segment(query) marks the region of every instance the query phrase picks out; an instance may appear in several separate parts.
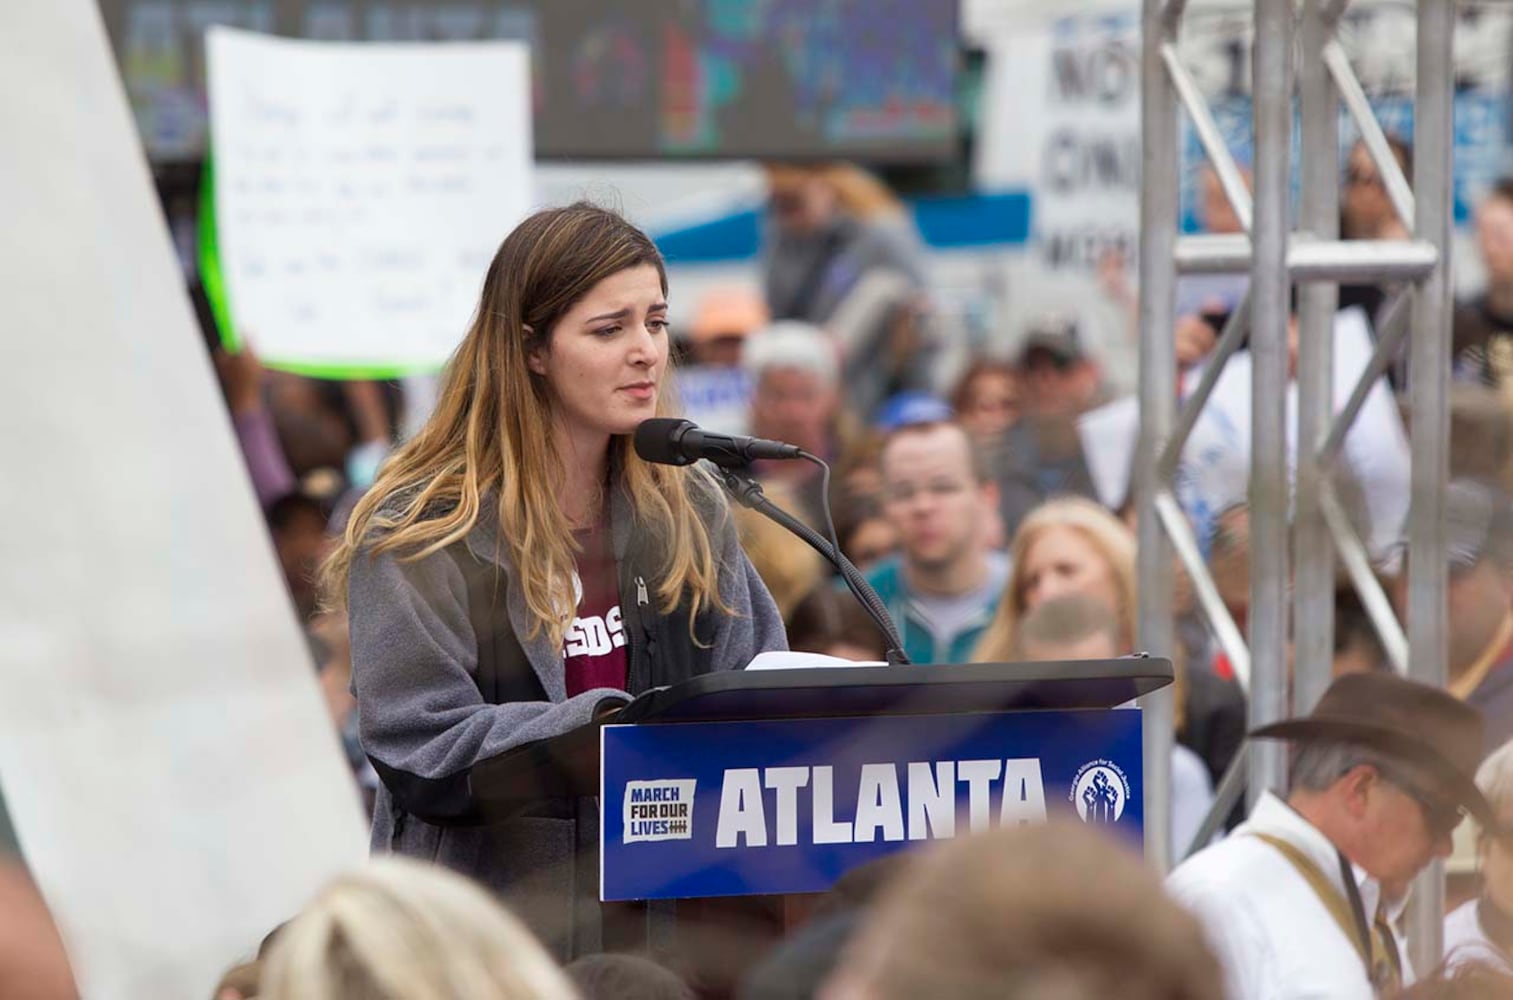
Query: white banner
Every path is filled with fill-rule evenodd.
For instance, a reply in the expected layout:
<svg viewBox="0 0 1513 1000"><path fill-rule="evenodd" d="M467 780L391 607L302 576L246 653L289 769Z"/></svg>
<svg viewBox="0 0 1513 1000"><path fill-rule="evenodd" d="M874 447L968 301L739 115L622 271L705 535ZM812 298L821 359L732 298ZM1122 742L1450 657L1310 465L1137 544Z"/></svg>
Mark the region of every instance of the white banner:
<svg viewBox="0 0 1513 1000"><path fill-rule="evenodd" d="M438 369L464 335L493 252L530 207L532 153L528 46L519 42L384 45L289 41L222 27L208 32L207 51L219 247L234 322L268 365L330 376L390 375Z"/></svg>
<svg viewBox="0 0 1513 1000"><path fill-rule="evenodd" d="M1132 265L1138 244L1140 143L1139 76L1139 7L1132 3L1106 6L1053 17L1026 17L993 40L984 104L992 112L984 117L975 171L978 184L987 189L1028 189L1034 194L1034 253L1047 271L1092 274L1105 250L1119 250Z"/></svg>
<svg viewBox="0 0 1513 1000"><path fill-rule="evenodd" d="M63 932L83 995L92 999L209 997L218 975L300 907L324 880L366 856L363 817L208 361L94 0L0 2L0 134L6 136L0 187L0 326L6 358L0 369L0 524L0 775L22 850Z"/></svg>
<svg viewBox="0 0 1513 1000"><path fill-rule="evenodd" d="M1140 55L1138 11L1061 17L1050 26L1051 42L1045 87L1045 130L1041 138L1035 213L1036 238L1043 261L1049 268L1094 271L1103 255L1113 250L1133 264L1138 247L1141 142L1139 88Z"/></svg>
<svg viewBox="0 0 1513 1000"><path fill-rule="evenodd" d="M979 142L974 168L977 185L987 191L1020 190L1033 196L1030 243L1009 262L1006 297L1021 328L1008 331L1011 354L1025 326L1046 313L1077 320L1085 342L1102 365L1107 384L1117 393L1134 391L1137 365L1132 318L1125 305L1109 294L1099 276L1099 263L1122 252L1126 284L1133 285L1138 247L1140 130L1139 93L1139 6L1123 1L1080 6L1074 14L1048 5L995 25L982 41L989 51Z"/></svg>

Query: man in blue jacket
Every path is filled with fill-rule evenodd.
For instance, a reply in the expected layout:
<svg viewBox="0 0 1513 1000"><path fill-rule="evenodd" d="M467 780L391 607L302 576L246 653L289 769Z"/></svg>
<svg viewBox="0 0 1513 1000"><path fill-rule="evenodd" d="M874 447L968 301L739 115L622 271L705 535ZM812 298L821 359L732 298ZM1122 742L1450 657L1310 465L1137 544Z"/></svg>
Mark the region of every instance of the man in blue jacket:
<svg viewBox="0 0 1513 1000"><path fill-rule="evenodd" d="M967 433L954 422L934 422L901 426L886 439L881 458L884 513L899 535L900 554L883 562L868 577L899 626L907 655L916 664L969 662L975 645L994 614L1008 576L1008 559L987 545L998 502L997 489L976 456Z"/></svg>

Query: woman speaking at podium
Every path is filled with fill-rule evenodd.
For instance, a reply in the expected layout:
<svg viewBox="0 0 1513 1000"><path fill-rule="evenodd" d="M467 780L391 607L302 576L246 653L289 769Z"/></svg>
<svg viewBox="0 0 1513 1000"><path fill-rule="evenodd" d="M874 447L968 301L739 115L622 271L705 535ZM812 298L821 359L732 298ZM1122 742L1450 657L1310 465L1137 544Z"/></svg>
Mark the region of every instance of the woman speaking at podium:
<svg viewBox="0 0 1513 1000"><path fill-rule="evenodd" d="M382 780L373 822L373 847L440 862L495 887L558 953L588 951L595 942L570 939L574 903L597 899L597 873L580 875L573 860L586 832L575 828L573 800L542 800L510 819L483 824L467 782L473 765L522 744L562 734L611 712L642 691L710 671L740 669L759 651L786 648L779 612L739 546L728 509L712 476L696 467L655 466L636 457L629 436L643 419L669 414L669 345L665 265L650 238L612 211L582 203L537 212L506 236L487 272L476 317L445 372L434 413L421 431L394 453L354 512L326 571L327 594L349 607L354 688L364 749Z"/></svg>

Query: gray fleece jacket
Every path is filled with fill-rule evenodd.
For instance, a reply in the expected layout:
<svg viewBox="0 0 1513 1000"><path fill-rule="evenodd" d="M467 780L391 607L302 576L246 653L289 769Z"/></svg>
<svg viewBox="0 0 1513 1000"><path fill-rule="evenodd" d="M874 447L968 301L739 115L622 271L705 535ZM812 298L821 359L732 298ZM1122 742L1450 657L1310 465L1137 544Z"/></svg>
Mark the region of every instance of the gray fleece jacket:
<svg viewBox="0 0 1513 1000"><path fill-rule="evenodd" d="M497 889L561 957L596 950L596 868L577 857L583 844L597 844L597 831L577 830L574 817L586 812L571 800L545 800L516 818L486 826L433 825L404 807L413 785L462 784L474 764L527 743L563 734L592 720L595 708L606 700L629 700L631 692L597 688L568 699L562 650L540 635L527 639L531 618L492 519L481 521L465 539L468 555L498 566L508 622L547 699L489 704L475 679L480 641L470 609L467 583L457 561L445 551L408 563L391 553L355 556L349 578L349 606L353 679L364 751L385 778L375 805L371 846L443 864ZM699 633L713 640L698 662L710 670L742 669L758 652L787 648L777 607L740 546L723 495L700 492L699 501L718 553L720 593L734 615L712 614ZM616 490L611 499L611 534L617 562L623 562L639 538L628 499ZM652 644L635 655L647 661L630 673L651 688L668 682L658 667L672 656ZM657 623L653 606L642 613ZM655 594L656 581L646 580L646 589Z"/></svg>

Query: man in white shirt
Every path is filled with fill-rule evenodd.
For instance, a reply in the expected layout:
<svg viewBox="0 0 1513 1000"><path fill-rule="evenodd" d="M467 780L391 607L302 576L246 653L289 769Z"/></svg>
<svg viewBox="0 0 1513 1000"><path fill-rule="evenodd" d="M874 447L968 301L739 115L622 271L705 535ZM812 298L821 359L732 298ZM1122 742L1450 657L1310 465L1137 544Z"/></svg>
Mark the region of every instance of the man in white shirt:
<svg viewBox="0 0 1513 1000"><path fill-rule="evenodd" d="M1287 800L1266 792L1243 825L1224 841L1195 855L1170 874L1167 889L1201 921L1226 974L1229 1000L1370 1000L1412 980L1403 945L1394 928L1410 882L1432 859L1450 854L1451 834L1464 810L1490 825L1493 813L1472 779L1481 756L1482 722L1478 712L1441 690L1383 673L1347 675L1334 681L1310 716L1261 727L1251 736L1292 740L1297 744Z"/></svg>

